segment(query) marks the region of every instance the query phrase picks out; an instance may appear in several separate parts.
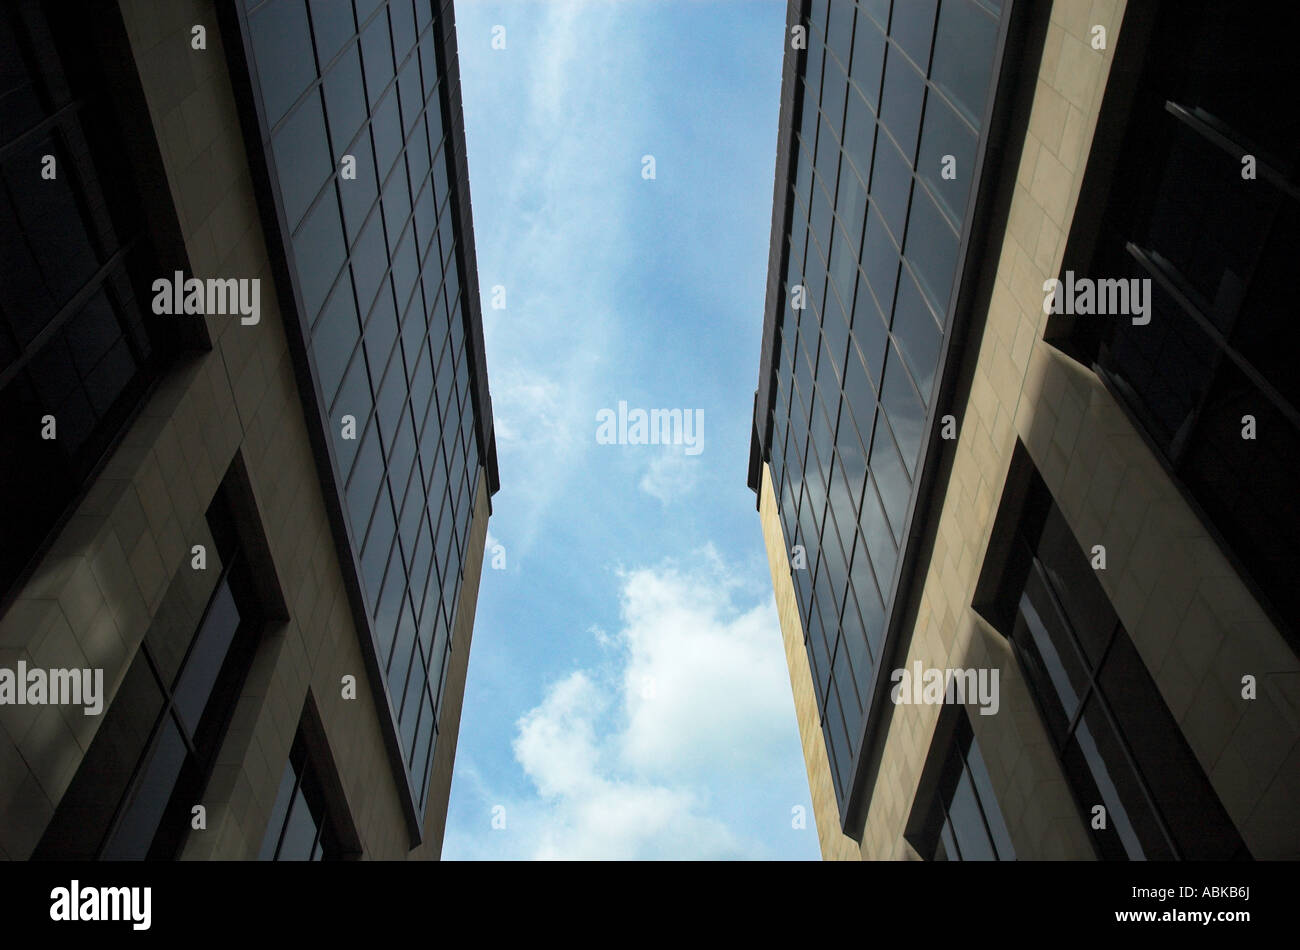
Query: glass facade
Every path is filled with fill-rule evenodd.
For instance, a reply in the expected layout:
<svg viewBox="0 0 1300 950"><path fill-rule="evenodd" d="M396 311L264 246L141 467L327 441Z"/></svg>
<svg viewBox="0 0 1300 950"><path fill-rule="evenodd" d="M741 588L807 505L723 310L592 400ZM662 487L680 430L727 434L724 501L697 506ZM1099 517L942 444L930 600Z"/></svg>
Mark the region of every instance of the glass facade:
<svg viewBox="0 0 1300 950"><path fill-rule="evenodd" d="M171 345L146 304L156 267L132 179L131 156L114 124L113 105L88 33L93 27L73 9L64 17L47 17L38 4L6 5L0 13L0 421L7 441L0 455L0 496L23 501L7 508L0 557L0 597L7 595L105 456L166 361Z"/></svg>
<svg viewBox="0 0 1300 950"><path fill-rule="evenodd" d="M473 390L481 373L468 340L479 305L461 291L468 264L458 216L456 134L449 133L442 29L451 30L430 1L250 0L241 16L284 249L295 287L300 326L367 615L415 799L422 813L454 622L481 461Z"/></svg>
<svg viewBox="0 0 1300 950"><path fill-rule="evenodd" d="M996 0L815 0L801 9L808 49L800 56L794 101L787 225L782 256L781 313L777 316L772 388L771 437L767 451L787 544L806 553L807 567L792 570L842 815L864 736L864 718L884 644L932 400L936 393L980 152L982 123L989 106L1003 10Z"/></svg>

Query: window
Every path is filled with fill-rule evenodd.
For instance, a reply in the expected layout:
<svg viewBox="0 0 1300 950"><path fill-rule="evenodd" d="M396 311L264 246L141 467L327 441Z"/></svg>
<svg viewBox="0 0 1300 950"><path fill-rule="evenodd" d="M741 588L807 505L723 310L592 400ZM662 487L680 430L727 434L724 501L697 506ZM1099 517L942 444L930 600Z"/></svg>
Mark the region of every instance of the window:
<svg viewBox="0 0 1300 950"><path fill-rule="evenodd" d="M1220 860L1249 858L1248 852L1096 577L1085 554L1021 444L1017 449L976 596L976 608L1009 638L1100 859L1179 859ZM1091 828L1095 807L1105 807L1106 828Z"/></svg>
<svg viewBox="0 0 1300 950"><path fill-rule="evenodd" d="M258 859L265 861L323 861L355 859L361 857L361 843L341 784L313 695L309 690L258 853Z"/></svg>
<svg viewBox="0 0 1300 950"><path fill-rule="evenodd" d="M1294 565L1300 561L1300 507L1287 503L1300 474L1300 378L1293 366L1300 330L1290 314L1295 251L1300 244L1300 190L1293 125L1266 109L1255 90L1268 87L1272 101L1293 101L1300 89L1288 37L1300 28L1300 12L1288 8L1282 19L1254 17L1235 6L1192 0L1160 4L1148 43L1117 48L1117 59L1138 76L1131 103L1105 102L1097 137L1118 144L1091 156L1079 204L1102 209L1095 236L1086 222L1075 223L1060 276L1146 281L1151 293L1145 322L1135 324L1128 315L1052 316L1046 338L1084 364L1095 368L1232 556L1283 634L1300 646L1300 587L1294 583ZM1230 59L1244 66L1220 77L1216 65ZM1254 157L1254 176L1245 178L1246 155Z"/></svg>
<svg viewBox="0 0 1300 950"><path fill-rule="evenodd" d="M208 523L214 543L208 568L218 575L205 602L202 598L204 572L184 570L171 586L93 741L33 856L44 859L170 860L178 856L189 832L192 806L200 803L262 631L262 613L251 568L237 537L228 488L224 484L208 511ZM204 605L196 627L188 628L183 621L188 602ZM187 639L182 635L187 628L195 632Z"/></svg>
<svg viewBox="0 0 1300 950"><path fill-rule="evenodd" d="M259 854L259 860L285 861L302 860L336 860L341 857L341 847L325 802L323 787L307 754L305 743L300 733L295 737L289 760L285 767L277 796Z"/></svg>
<svg viewBox="0 0 1300 950"><path fill-rule="evenodd" d="M917 799L904 836L925 860L944 861L1015 860L1014 849L994 793L987 769L964 707L947 707L940 719L930 757L923 772Z"/></svg>
<svg viewBox="0 0 1300 950"><path fill-rule="evenodd" d="M268 124L274 126L308 85L315 74L311 40L308 30L305 0L272 0L257 9L252 17L255 55L258 69L263 73L268 91L265 101Z"/></svg>
<svg viewBox="0 0 1300 950"><path fill-rule="evenodd" d="M158 230L146 228L147 213L133 182L154 172L147 141L124 141L113 117L119 99L143 112L145 103L131 101L133 90L104 81L95 37L115 35L122 25L99 22L116 14L77 4L48 17L39 4L6 4L0 15L0 101L0 358L0 420L7 438L0 459L0 495L23 502L7 509L0 555L0 598L11 593L114 444L170 358L181 323L174 317L156 319L148 305L153 279L173 269L162 264L153 241L165 239L168 212L157 211ZM44 155L55 158L56 177L43 181ZM49 439L46 418L54 417L54 437Z"/></svg>

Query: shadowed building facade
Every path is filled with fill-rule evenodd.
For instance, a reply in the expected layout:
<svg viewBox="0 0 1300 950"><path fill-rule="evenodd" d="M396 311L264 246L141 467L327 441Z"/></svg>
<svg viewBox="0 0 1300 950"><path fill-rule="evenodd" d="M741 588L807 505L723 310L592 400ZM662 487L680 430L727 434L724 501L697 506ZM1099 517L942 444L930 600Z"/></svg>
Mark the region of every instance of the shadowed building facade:
<svg viewBox="0 0 1300 950"><path fill-rule="evenodd" d="M5 251L0 289L0 392L7 446L0 475L16 513L0 566L0 668L102 670L104 712L85 716L80 706L0 703L0 853L9 858L437 858L440 852L491 499L499 484L479 306L452 5L431 0L252 0L236 3L88 0L63 7L19 1L0 14L0 172ZM209 289L184 307L187 280Z"/></svg>
<svg viewBox="0 0 1300 950"><path fill-rule="evenodd" d="M1245 4L982 0L797 0L789 4L764 334L749 467L769 557L823 857L947 860L1297 857L1300 818L1288 804L1300 790L1300 688L1294 572L1300 526L1286 497L1300 470L1300 403L1284 360L1297 341L1281 289L1288 251L1298 246L1297 125L1251 91L1270 88L1285 100L1299 83L1277 23ZM996 688L995 700L901 688L901 672L969 671Z"/></svg>

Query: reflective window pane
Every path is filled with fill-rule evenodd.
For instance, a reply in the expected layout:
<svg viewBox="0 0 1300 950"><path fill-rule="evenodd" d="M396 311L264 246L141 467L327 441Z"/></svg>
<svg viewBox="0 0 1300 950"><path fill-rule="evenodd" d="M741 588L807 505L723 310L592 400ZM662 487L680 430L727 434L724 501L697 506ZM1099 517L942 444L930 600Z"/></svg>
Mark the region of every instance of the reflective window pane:
<svg viewBox="0 0 1300 950"><path fill-rule="evenodd" d="M939 19L932 76L934 83L957 107L975 129L981 126L997 39L997 22L977 0L944 0Z"/></svg>
<svg viewBox="0 0 1300 950"><path fill-rule="evenodd" d="M313 93L305 98L293 111L273 137L273 152L278 170L285 213L291 229L294 229L332 171L331 155L325 132L324 115L319 94Z"/></svg>
<svg viewBox="0 0 1300 950"><path fill-rule="evenodd" d="M826 46L836 56L841 67L848 69L852 47L855 6L850 0L835 0L830 7L826 24Z"/></svg>
<svg viewBox="0 0 1300 950"><path fill-rule="evenodd" d="M901 541L904 527L904 519L911 488L910 480L903 468L901 459L888 425L878 425L875 430L869 464L896 542Z"/></svg>
<svg viewBox="0 0 1300 950"><path fill-rule="evenodd" d="M930 49L935 27L935 16L938 0L902 0L894 3L890 27L890 36L916 64L924 68L929 62Z"/></svg>
<svg viewBox="0 0 1300 950"><path fill-rule="evenodd" d="M249 20L254 58L268 125L274 127L315 77L316 71L304 0L271 0L256 10Z"/></svg>
<svg viewBox="0 0 1300 950"><path fill-rule="evenodd" d="M870 181L871 166L876 130L875 117L861 96L856 93L849 95L846 108L844 139L844 150L862 182Z"/></svg>
<svg viewBox="0 0 1300 950"><path fill-rule="evenodd" d="M909 473L914 472L924 434L925 409L903 365L897 349L891 348L888 355L881 392L881 403L886 411L904 464Z"/></svg>
<svg viewBox="0 0 1300 950"><path fill-rule="evenodd" d="M853 88L863 96L873 109L878 109L883 64L885 57L886 43L884 35L880 28L866 16L858 15L856 24L851 75Z"/></svg>
<svg viewBox="0 0 1300 950"><path fill-rule="evenodd" d="M372 108L376 105L394 76L395 72L387 17L382 12L368 23L361 36L361 52L365 76L367 98Z"/></svg>
<svg viewBox="0 0 1300 950"><path fill-rule="evenodd" d="M381 209L375 208L366 222L352 253L351 265L358 302L364 314L369 315L383 282L383 276L387 265L385 240Z"/></svg>
<svg viewBox="0 0 1300 950"><path fill-rule="evenodd" d="M336 0L309 0L312 29L315 37L317 57L321 69L326 68L346 43L355 33L355 24L350 4Z"/></svg>
<svg viewBox="0 0 1300 950"><path fill-rule="evenodd" d="M958 237L944 218L924 188L917 188L903 254L913 265L922 288L937 312L946 316L957 270Z"/></svg>
<svg viewBox="0 0 1300 950"><path fill-rule="evenodd" d="M894 317L893 334L924 400L928 403L938 366L942 341L942 331L928 305L924 300L912 277L909 268L904 268L901 275Z"/></svg>
<svg viewBox="0 0 1300 950"><path fill-rule="evenodd" d="M329 199L320 202L310 211L293 239L295 260L303 263L298 267L299 284L302 294L305 317L308 321L314 320L345 259L345 249L337 204ZM302 266L309 262L311 266Z"/></svg>
<svg viewBox="0 0 1300 950"><path fill-rule="evenodd" d="M881 106L881 118L909 163L915 155L925 89L925 77L905 58L892 50L886 61L884 84Z"/></svg>
<svg viewBox="0 0 1300 950"><path fill-rule="evenodd" d="M376 166L380 179L386 181L403 144L397 95L390 95L375 109L372 119L371 132L374 145Z"/></svg>
<svg viewBox="0 0 1300 950"><path fill-rule="evenodd" d="M872 175L871 196L874 207L878 211L896 243L900 242L907 223L908 200L910 196L912 183L910 166L895 144L884 136L878 136Z"/></svg>
<svg viewBox="0 0 1300 950"><path fill-rule="evenodd" d="M325 76L323 82L324 101L329 121L331 138L335 155L340 158L347 151L366 119L367 111L358 47L354 45L348 50Z"/></svg>
<svg viewBox="0 0 1300 950"><path fill-rule="evenodd" d="M332 403L360 335L350 279L346 273L323 309L312 334L311 347L321 388L328 403Z"/></svg>
<svg viewBox="0 0 1300 950"><path fill-rule="evenodd" d="M388 7L395 54L399 64L406 58L414 46L416 39L416 32L411 0L390 0Z"/></svg>
<svg viewBox="0 0 1300 950"><path fill-rule="evenodd" d="M962 225L971 184L974 176L977 139L975 131L959 118L942 96L931 96L927 102L917 173L925 182L949 220L959 229ZM951 174L944 174L949 166L952 170ZM946 158L951 155L951 166Z"/></svg>

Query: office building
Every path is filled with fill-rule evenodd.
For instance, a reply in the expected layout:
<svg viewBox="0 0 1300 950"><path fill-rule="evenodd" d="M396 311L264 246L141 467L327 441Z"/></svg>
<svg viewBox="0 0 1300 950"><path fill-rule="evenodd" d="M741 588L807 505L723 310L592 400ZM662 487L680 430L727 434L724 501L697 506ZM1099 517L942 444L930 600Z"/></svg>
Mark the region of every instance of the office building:
<svg viewBox="0 0 1300 950"><path fill-rule="evenodd" d="M1300 137L1286 109L1300 78L1287 44L1297 17L1248 4L1122 0L796 0L789 4L763 344L748 471L767 545L822 854L826 859L1226 859L1300 857L1300 609L1292 574L1300 560L1300 523L1291 496L1300 468L1300 401L1289 362L1297 336L1283 284L1300 237Z"/></svg>
<svg viewBox="0 0 1300 950"><path fill-rule="evenodd" d="M0 400L6 443L0 473L10 512L0 563L0 670L49 671L49 691L0 695L0 854L8 858L247 859L438 858L440 851L490 505L499 482L482 337L452 3L429 0L211 0L48 3L20 0L0 13L0 199L5 247L0 269Z"/></svg>

